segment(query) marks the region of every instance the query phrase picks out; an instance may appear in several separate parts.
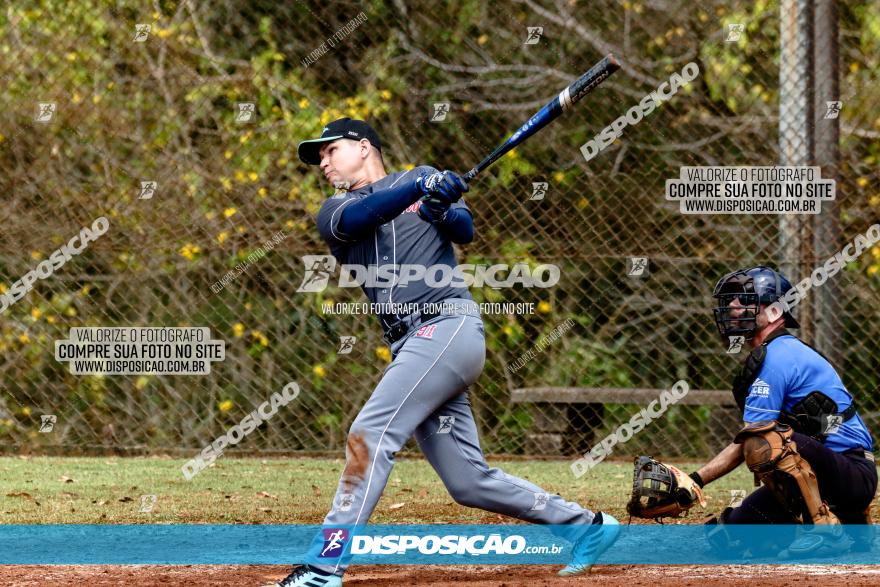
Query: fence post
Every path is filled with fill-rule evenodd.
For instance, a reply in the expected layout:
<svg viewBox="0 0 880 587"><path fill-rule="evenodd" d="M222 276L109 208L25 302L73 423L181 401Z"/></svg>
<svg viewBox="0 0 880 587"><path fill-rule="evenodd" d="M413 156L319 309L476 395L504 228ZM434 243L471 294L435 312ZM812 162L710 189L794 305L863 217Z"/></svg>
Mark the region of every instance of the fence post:
<svg viewBox="0 0 880 587"><path fill-rule="evenodd" d="M823 178L831 178L838 182L839 162L839 116L826 119L827 102L839 101L838 39L839 19L837 0L819 0L815 3L814 26L814 117L814 164L821 167ZM814 291L814 344L836 367L841 367L840 332L842 328L841 317L841 290L838 279L832 279ZM838 190L836 201L822 203L822 214L814 216L814 247L819 263L832 255L842 246L839 212L839 199L841 195Z"/></svg>
<svg viewBox="0 0 880 587"><path fill-rule="evenodd" d="M780 166L804 166L811 164L813 148L813 107L812 52L813 8L811 0L782 0L780 7L780 86L779 109L779 142ZM779 220L779 251L778 256L780 271L793 281L798 280L812 271L814 253L810 236L811 228L810 216L796 215L780 215ZM798 315L801 325L801 337L810 342L813 335L812 295L798 302Z"/></svg>

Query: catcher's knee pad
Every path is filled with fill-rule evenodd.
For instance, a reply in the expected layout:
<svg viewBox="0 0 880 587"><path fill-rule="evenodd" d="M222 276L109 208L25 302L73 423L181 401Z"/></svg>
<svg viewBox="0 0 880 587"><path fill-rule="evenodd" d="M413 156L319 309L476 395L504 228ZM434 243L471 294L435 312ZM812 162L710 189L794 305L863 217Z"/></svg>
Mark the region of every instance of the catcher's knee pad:
<svg viewBox="0 0 880 587"><path fill-rule="evenodd" d="M838 524L838 520L821 497L816 476L809 463L798 453L796 444L792 439L793 432L791 428L774 420L753 423L746 426L736 435L734 442L743 446L743 453L747 466L756 476L796 518L801 518L804 506L814 524Z"/></svg>

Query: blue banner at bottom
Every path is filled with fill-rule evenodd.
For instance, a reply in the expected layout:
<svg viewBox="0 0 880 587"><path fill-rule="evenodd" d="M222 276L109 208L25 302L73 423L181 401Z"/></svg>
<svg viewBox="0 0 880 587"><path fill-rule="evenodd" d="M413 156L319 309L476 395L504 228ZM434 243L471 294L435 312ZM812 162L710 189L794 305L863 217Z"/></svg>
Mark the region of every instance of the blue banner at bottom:
<svg viewBox="0 0 880 587"><path fill-rule="evenodd" d="M58 565L63 564L157 564L168 565L213 564L379 564L469 564L567 564L572 558L574 546L587 530L613 533L614 544L598 557L597 564L787 564L792 562L816 564L880 564L878 533L874 526L731 526L633 524L614 527L511 525L371 525L326 527L318 525L187 525L0 525L0 564Z"/></svg>

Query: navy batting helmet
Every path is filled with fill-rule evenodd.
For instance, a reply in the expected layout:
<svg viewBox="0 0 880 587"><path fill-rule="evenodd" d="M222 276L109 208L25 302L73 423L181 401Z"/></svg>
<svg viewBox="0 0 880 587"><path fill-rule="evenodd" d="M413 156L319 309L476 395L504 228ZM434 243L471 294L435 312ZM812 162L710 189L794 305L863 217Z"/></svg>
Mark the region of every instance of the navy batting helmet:
<svg viewBox="0 0 880 587"><path fill-rule="evenodd" d="M790 281L778 272L766 266L757 266L732 272L719 279L712 294L718 301L718 305L714 310L715 322L720 334L725 340L730 336L741 335L748 339L753 338L757 328L756 317L760 313L762 304L772 304L793 287ZM799 322L787 311L783 313L786 327L799 328ZM739 299L740 306L731 309L730 305L734 299Z"/></svg>

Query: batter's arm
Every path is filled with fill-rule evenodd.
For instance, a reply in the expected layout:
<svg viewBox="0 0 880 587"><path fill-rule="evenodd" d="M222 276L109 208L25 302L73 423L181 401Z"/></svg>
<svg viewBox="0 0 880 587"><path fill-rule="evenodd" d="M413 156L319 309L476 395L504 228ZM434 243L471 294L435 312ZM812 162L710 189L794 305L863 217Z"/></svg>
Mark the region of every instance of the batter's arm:
<svg viewBox="0 0 880 587"><path fill-rule="evenodd" d="M742 445L731 443L696 472L703 484L707 484L729 473L741 464L744 460Z"/></svg>
<svg viewBox="0 0 880 587"><path fill-rule="evenodd" d="M463 208L451 208L448 212L444 220L436 225L441 232L452 242L458 244L466 244L472 242L474 238L474 226L471 214L467 209Z"/></svg>
<svg viewBox="0 0 880 587"><path fill-rule="evenodd" d="M424 194L419 182L420 174L412 173L410 177L406 177L392 187L373 193L354 202L343 210L339 223L339 230L346 235L359 238L369 234L379 226L398 216L403 210L416 201Z"/></svg>

